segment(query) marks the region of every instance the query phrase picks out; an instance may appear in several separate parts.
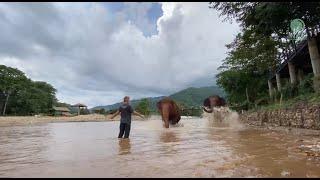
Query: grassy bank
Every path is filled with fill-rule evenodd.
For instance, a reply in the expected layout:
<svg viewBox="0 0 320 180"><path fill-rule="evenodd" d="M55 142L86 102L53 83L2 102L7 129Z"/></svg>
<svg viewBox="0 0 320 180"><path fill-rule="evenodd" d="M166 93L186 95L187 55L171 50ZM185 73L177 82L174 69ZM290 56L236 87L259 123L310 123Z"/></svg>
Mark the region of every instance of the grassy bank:
<svg viewBox="0 0 320 180"><path fill-rule="evenodd" d="M272 104L261 106L256 107L249 110L249 112L253 112L259 110L266 110L270 111L274 110L290 108L293 108L302 104L307 105L309 105L320 104L320 93L312 93L308 94L302 94L290 99L286 100L284 100L280 103L278 99L278 102Z"/></svg>

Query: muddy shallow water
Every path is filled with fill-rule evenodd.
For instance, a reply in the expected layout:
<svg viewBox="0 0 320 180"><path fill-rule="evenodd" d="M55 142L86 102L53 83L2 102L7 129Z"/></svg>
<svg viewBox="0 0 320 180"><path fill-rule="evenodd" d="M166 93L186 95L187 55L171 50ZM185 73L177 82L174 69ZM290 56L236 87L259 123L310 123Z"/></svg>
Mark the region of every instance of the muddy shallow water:
<svg viewBox="0 0 320 180"><path fill-rule="evenodd" d="M52 123L41 125L5 127L0 127L0 177L320 177L320 161L309 157L298 148L307 141L320 142L318 137L309 137L276 131L247 128L213 127L208 124L208 119L183 119L180 126L164 130L161 125L161 120L133 121L129 140L117 140L119 122L94 122Z"/></svg>

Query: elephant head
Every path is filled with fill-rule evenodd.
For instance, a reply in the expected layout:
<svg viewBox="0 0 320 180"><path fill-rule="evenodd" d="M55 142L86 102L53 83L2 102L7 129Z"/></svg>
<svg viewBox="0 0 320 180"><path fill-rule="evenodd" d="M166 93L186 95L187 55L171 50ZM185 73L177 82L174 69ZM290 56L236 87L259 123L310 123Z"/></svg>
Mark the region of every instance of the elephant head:
<svg viewBox="0 0 320 180"><path fill-rule="evenodd" d="M180 120L181 119L180 110L177 104L171 99L167 97L164 98L158 102L157 103L157 108L160 113L162 117L162 121L164 121L164 126L165 128L169 128L169 123L172 124L177 124Z"/></svg>
<svg viewBox="0 0 320 180"><path fill-rule="evenodd" d="M225 99L219 96L215 95L214 96L210 96L203 101L203 110L208 113L212 113L213 111L213 107L218 107L225 106L226 104L225 100L223 100Z"/></svg>

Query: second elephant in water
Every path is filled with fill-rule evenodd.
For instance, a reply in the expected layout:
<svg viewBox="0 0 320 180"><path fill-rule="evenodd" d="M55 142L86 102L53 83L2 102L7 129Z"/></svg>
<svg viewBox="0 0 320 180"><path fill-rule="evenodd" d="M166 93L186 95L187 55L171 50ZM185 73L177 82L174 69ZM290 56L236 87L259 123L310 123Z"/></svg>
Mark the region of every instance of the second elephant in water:
<svg viewBox="0 0 320 180"><path fill-rule="evenodd" d="M203 110L208 113L212 113L213 112L213 108L216 107L221 107L226 105L226 103L224 99L225 98L219 97L221 96L213 95L215 96L210 96L203 101Z"/></svg>
<svg viewBox="0 0 320 180"><path fill-rule="evenodd" d="M171 125L177 124L180 120L181 119L180 110L177 104L171 99L167 97L159 101L157 104L158 111L159 111L162 117L162 121L164 122L164 126L165 128L169 128L169 124L173 124Z"/></svg>

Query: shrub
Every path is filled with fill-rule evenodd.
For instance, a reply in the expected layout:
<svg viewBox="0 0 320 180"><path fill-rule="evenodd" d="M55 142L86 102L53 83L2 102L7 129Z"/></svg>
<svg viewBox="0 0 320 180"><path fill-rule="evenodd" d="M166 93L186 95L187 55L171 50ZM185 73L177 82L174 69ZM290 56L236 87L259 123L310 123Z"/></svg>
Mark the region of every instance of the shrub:
<svg viewBox="0 0 320 180"><path fill-rule="evenodd" d="M305 77L303 79L299 84L298 87L298 93L301 94L309 94L314 92L313 83L313 74L311 73L309 74Z"/></svg>

